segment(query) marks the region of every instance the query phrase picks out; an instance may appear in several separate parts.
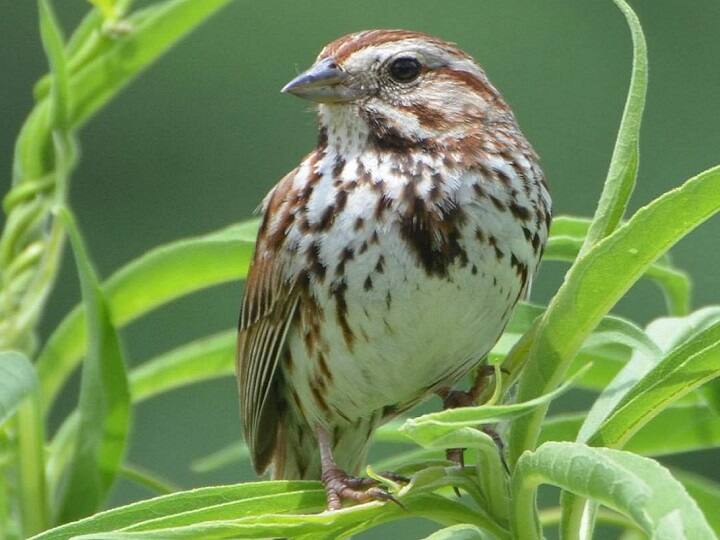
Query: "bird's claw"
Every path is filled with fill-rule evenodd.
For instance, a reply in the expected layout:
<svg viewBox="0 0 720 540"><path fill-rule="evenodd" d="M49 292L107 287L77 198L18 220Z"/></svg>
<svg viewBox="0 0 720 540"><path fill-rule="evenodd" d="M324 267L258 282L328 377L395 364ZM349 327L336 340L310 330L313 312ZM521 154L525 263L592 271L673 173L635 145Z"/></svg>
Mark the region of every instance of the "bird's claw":
<svg viewBox="0 0 720 540"><path fill-rule="evenodd" d="M375 501L390 501L405 509L405 507L401 502L376 480L372 478L351 476L338 469L331 469L323 474L322 480L327 494L328 510L332 511L341 509L343 500L348 500L360 503ZM403 476L388 472L381 475L386 478L398 482L406 483L410 480Z"/></svg>

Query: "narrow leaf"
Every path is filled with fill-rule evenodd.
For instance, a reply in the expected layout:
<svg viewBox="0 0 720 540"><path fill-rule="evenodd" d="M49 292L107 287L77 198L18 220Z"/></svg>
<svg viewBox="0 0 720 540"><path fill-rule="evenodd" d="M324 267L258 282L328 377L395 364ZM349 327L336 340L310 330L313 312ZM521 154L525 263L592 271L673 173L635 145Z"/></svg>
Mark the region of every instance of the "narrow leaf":
<svg viewBox="0 0 720 540"><path fill-rule="evenodd" d="M116 476L123 458L130 421L130 397L121 347L117 333L110 319L108 308L82 239L71 214L65 209L60 209L59 216L64 222L70 238L76 261L87 318L88 349L81 376L79 404L79 428L78 439L59 506L59 518L61 522L71 521L95 512L104 500Z"/></svg>
<svg viewBox="0 0 720 540"><path fill-rule="evenodd" d="M405 434L421 445L433 449L441 440L443 445L447 443L450 447L463 447L467 444L448 443L446 439L458 430L470 430L475 433L478 425L510 420L527 414L534 409L548 403L570 388L576 379L571 379L552 392L529 401L507 405L502 405L467 407L456 408L428 414L415 418L408 419L399 431Z"/></svg>
<svg viewBox="0 0 720 540"><path fill-rule="evenodd" d="M639 429L681 396L720 375L720 321L671 351L660 363L634 385L623 397L589 440L590 444L620 448Z"/></svg>
<svg viewBox="0 0 720 540"><path fill-rule="evenodd" d="M659 456L683 453L720 447L720 419L712 414L705 405L684 405L666 408L637 431L623 446L624 450L647 456ZM574 441L585 418L585 413L551 416L543 424L540 443L551 441Z"/></svg>
<svg viewBox="0 0 720 540"><path fill-rule="evenodd" d="M720 536L720 512L717 511L720 506L720 484L705 477L675 469L672 474L682 483L701 509L716 534Z"/></svg>
<svg viewBox="0 0 720 540"><path fill-rule="evenodd" d="M720 321L720 307L712 307L700 310L686 317L680 317L660 318L650 323L647 328L646 334L653 337L664 353L658 347L655 351L636 348L630 361L596 399L579 434L579 442L586 442L596 431L600 425L629 393L640 380L647 376L672 349L686 341L692 336L707 328L715 322Z"/></svg>
<svg viewBox="0 0 720 540"><path fill-rule="evenodd" d="M442 529L426 537L425 540L493 540L494 537L476 526L465 524L461 524Z"/></svg>
<svg viewBox="0 0 720 540"><path fill-rule="evenodd" d="M646 271L643 277L653 282L661 291L664 295L668 311L671 315L684 315L688 313L690 308L691 280L688 274L672 265L666 255L653 263ZM579 218L570 219L566 218L557 229L557 233L552 232L545 250L544 261L553 260L573 263L578 256L584 243L585 236L572 236L568 233L575 233L582 225L582 221L575 223ZM554 227L556 219L553 223Z"/></svg>
<svg viewBox="0 0 720 540"><path fill-rule="evenodd" d="M70 86L64 47L64 40L61 29L53 10L50 0L39 0L40 30L44 49L48 58L53 79L50 112L50 123L53 128L58 128L65 136L69 129Z"/></svg>
<svg viewBox="0 0 720 540"><path fill-rule="evenodd" d="M671 540L716 540L715 535L695 502L679 482L657 462L628 452L599 448L593 448L577 443L545 443L535 451L524 454L518 461L513 480L513 520L516 532L523 531L523 538L534 539L540 538L541 534L533 520L536 487L545 483L557 486L579 496L591 499L628 516L653 538Z"/></svg>
<svg viewBox="0 0 720 540"><path fill-rule="evenodd" d="M159 477L155 474L144 469L136 466L125 464L119 469L119 474L126 479L144 487L154 493L160 495L164 495L179 491L180 489L166 480Z"/></svg>
<svg viewBox="0 0 720 540"><path fill-rule="evenodd" d="M206 0L199 2L192 0L170 0L141 10L127 17L127 22L132 31L113 40L107 40L107 48L99 55L73 75L71 85L75 96L71 113L71 121L79 126L86 120L111 97L181 38L220 8L227 4L229 0Z"/></svg>
<svg viewBox="0 0 720 540"><path fill-rule="evenodd" d="M257 220L232 226L206 235L174 242L154 249L114 273L103 286L103 291L108 301L114 325L119 328L153 309L182 296L204 288L244 277L249 266L257 228ZM38 359L38 368L43 394L49 407L60 389L85 352L84 310L79 305L64 319L48 340Z"/></svg>
<svg viewBox="0 0 720 540"><path fill-rule="evenodd" d="M596 245L574 264L535 331L518 391L518 399L526 402L555 388L563 379L574 357L587 337L603 317L658 257L665 253L678 241L703 222L720 210L720 166L699 174L679 187L663 195L639 211L624 225ZM515 462L523 451L534 447L546 409L542 407L515 422L511 431L509 453L511 461Z"/></svg>
<svg viewBox="0 0 720 540"><path fill-rule="evenodd" d="M648 71L647 48L644 35L637 16L624 0L613 0L625 17L631 32L633 44L633 64L630 85L626 102L608 173L596 212L588 232L581 254L584 254L598 242L613 232L622 219L635 185L639 161L639 137L647 90L647 77Z"/></svg>
<svg viewBox="0 0 720 540"><path fill-rule="evenodd" d="M136 403L183 386L221 377L234 375L234 355L236 340L236 330L230 330L194 341L144 362L130 372L130 384L132 400Z"/></svg>
<svg viewBox="0 0 720 540"><path fill-rule="evenodd" d="M68 539L78 535L117 530L144 522L148 519L156 519L223 504L229 501L237 501L286 493L315 490L321 487L319 483L306 481L274 481L272 482L257 482L228 486L215 486L185 491L142 501L125 506L101 512L79 521L58 527L37 536L34 540L51 540Z"/></svg>
<svg viewBox="0 0 720 540"><path fill-rule="evenodd" d="M0 426L15 412L24 397L28 395L37 385L37 378L34 367L30 361L24 354L14 351L1 351L0 356Z"/></svg>
<svg viewBox="0 0 720 540"><path fill-rule="evenodd" d="M197 473L202 473L214 471L234 463L247 460L249 456L249 450L244 443L239 442L232 444L202 458L195 460L191 465L191 469Z"/></svg>

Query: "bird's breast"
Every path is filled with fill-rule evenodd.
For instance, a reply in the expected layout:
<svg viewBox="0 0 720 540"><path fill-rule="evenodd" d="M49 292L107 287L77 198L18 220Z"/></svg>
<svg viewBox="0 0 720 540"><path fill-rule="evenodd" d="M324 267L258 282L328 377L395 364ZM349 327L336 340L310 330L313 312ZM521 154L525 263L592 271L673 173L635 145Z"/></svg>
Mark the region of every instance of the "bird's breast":
<svg viewBox="0 0 720 540"><path fill-rule="evenodd" d="M498 339L514 306L528 286L547 234L546 219L538 214L539 199L524 189L521 177L514 178L517 187L483 176L482 171L460 171L429 160L416 164L410 173L391 159L375 158L350 160L328 155L298 173L315 179L303 208L299 208L286 238L293 254L288 272L306 276L307 290L300 304L298 321L288 336L292 401L301 408L310 422L351 421L385 408L388 412L415 401L439 385L452 383L480 361Z"/></svg>

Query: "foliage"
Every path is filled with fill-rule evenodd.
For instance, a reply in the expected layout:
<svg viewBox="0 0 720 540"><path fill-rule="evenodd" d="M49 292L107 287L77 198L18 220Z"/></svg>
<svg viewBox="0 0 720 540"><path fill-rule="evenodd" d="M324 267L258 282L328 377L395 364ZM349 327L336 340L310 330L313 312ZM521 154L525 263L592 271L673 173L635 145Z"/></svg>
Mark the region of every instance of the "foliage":
<svg viewBox="0 0 720 540"><path fill-rule="evenodd" d="M36 105L20 132L16 145L13 186L3 202L8 216L0 242L0 538L191 538L346 537L386 522L420 515L440 526L428 539L483 539L542 538L543 528L558 527L564 539L591 538L597 521L622 530L630 537L713 539L719 534L720 485L683 472L667 470L655 457L720 446L719 394L713 381L720 373L720 306L690 312L690 277L671 263L667 251L688 233L720 210L720 166L704 171L625 218L639 163L638 141L647 85L646 45L638 19L624 0L614 0L631 28L634 57L630 88L605 186L594 218L556 217L545 257L571 264L562 285L548 306L521 304L489 359L496 367L496 385L481 396L480 405L394 422L378 430L377 440L398 444L397 454L383 464L411 476L409 485L387 484L404 506L374 502L327 513L321 484L307 481L263 481L178 492L124 461L124 448L134 404L182 386L233 374L234 331L230 330L181 345L126 372L118 329L182 295L246 276L258 223L250 221L153 249L100 283L67 202L67 186L77 154L76 130L140 71L229 0L167 0L133 12L130 0L93 0L93 8L66 41L47 0L39 0L39 21L51 72L35 86ZM55 278L66 233L70 237L82 290L82 304L70 312L41 347L33 332ZM634 284L643 277L655 282L665 296L668 312L644 328L609 312ZM82 361L79 405L50 441L42 428L59 390ZM167 494L99 513L113 480L121 473ZM588 411L548 417L549 402L571 387L596 395ZM242 443L214 453L195 465L204 470L248 458ZM561 507L536 508L539 485L547 483L561 489ZM507 464L482 426L498 424L508 431ZM468 447L467 466L461 469L444 460L444 448ZM468 494L460 500L453 495L453 487Z"/></svg>

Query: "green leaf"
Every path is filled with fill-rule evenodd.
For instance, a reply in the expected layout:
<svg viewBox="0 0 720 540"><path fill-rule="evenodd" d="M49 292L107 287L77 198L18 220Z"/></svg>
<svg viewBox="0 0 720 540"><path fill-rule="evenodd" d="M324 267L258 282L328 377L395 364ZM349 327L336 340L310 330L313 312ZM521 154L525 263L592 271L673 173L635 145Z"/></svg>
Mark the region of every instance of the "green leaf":
<svg viewBox="0 0 720 540"><path fill-rule="evenodd" d="M271 482L257 482L228 486L216 486L196 489L172 494L142 501L118 508L102 512L76 522L61 526L36 536L34 540L67 539L78 535L114 531L145 522L150 519L159 519L195 511L199 509L210 508L233 501L237 502L259 498L268 498L276 495L290 493L312 493L322 488L319 483L307 481L275 481Z"/></svg>
<svg viewBox="0 0 720 540"><path fill-rule="evenodd" d="M216 232L193 238L177 241L152 250L114 273L103 286L103 292L108 300L113 323L119 328L151 310L182 296L204 288L244 277L249 267L257 228L257 220L231 226ZM69 314L52 334L38 358L38 368L43 394L48 409L62 385L75 367L85 350L84 312L80 306Z"/></svg>
<svg viewBox="0 0 720 540"><path fill-rule="evenodd" d="M720 374L720 369L713 367L714 360L720 358L720 317L718 308L709 308L684 318L663 318L652 322L647 330L667 352L662 359L655 355L649 355L644 351L636 351L631 360L601 394L593 405L578 435L578 441L621 449L635 433L670 405L708 380ZM586 507L585 502L566 493L563 497L563 524L571 529L577 529ZM675 439L678 435L675 429L671 429Z"/></svg>
<svg viewBox="0 0 720 540"><path fill-rule="evenodd" d="M170 0L138 11L127 19L132 31L114 39L103 39L99 49L74 72L70 65L71 76L68 85L70 98L67 114L69 127L77 128L122 88L179 40L230 0L206 0L202 2L191 0ZM44 157L52 143L50 135L52 128L49 121L51 104L48 99L43 99L34 109L25 123L17 140L13 173L15 180L40 178L50 170Z"/></svg>
<svg viewBox="0 0 720 540"><path fill-rule="evenodd" d="M668 353L663 360L643 377L626 393L599 427L588 440L591 444L620 448L639 429L660 412L689 391L720 375L720 320Z"/></svg>
<svg viewBox="0 0 720 540"><path fill-rule="evenodd" d="M78 438L59 505L59 518L61 522L71 521L93 513L104 500L116 476L123 458L130 421L130 397L121 347L117 333L110 319L108 307L89 259L84 243L69 211L61 208L59 215L68 231L76 261L87 319L88 351L82 370L79 401L79 425Z"/></svg>
<svg viewBox="0 0 720 540"><path fill-rule="evenodd" d="M623 448L628 451L647 456L661 456L715 448L720 446L720 419L712 414L704 404L669 406L637 431L626 443ZM543 424L540 443L551 441L574 441L585 418L585 413L550 416Z"/></svg>
<svg viewBox="0 0 720 540"><path fill-rule="evenodd" d="M14 351L0 351L0 426L4 423L14 412L21 402L37 385L37 378L34 367L30 361L24 354Z"/></svg>
<svg viewBox="0 0 720 540"><path fill-rule="evenodd" d="M195 460L191 465L191 470L197 473L201 473L210 472L224 467L230 464L247 460L249 456L249 450L243 442L234 443L200 459Z"/></svg>
<svg viewBox="0 0 720 540"><path fill-rule="evenodd" d="M140 523L126 527L122 530L128 532L155 531L171 528L184 527L205 522L234 520L247 516L252 516L290 512L305 513L314 513L324 511L326 504L326 497L324 489L316 484L314 489L283 493L276 493L269 495L242 499L238 501L228 501L215 505L188 511L169 516L148 519Z"/></svg>
<svg viewBox="0 0 720 540"><path fill-rule="evenodd" d="M583 369L576 386L595 391L602 391L630 359L633 350L641 350L652 356L659 356L660 352L656 344L645 332L630 321L613 315L608 315L602 319L594 331L585 341L569 369L569 374L573 376ZM546 308L529 304L519 304L504 333L488 355L488 361L494 364L503 362L524 333L528 331L537 316L542 315Z"/></svg>
<svg viewBox="0 0 720 540"><path fill-rule="evenodd" d="M273 514L229 520L208 522L153 531L99 533L77 536L77 540L102 539L115 540L134 539L179 538L208 540L226 538L271 538L280 537L314 539L319 538L326 539L344 537L385 522L416 516L431 518L438 515L452 524L459 519L466 519L472 515L462 504L439 496L427 495L418 495L404 502L406 509L392 504L372 503L361 505L335 512L297 516L293 515ZM508 535L496 535L500 540L509 539Z"/></svg>
<svg viewBox="0 0 720 540"><path fill-rule="evenodd" d="M71 113L71 119L74 124L80 125L124 86L180 39L220 8L227 4L229 0L205 0L201 2L190 0L172 0L154 5L127 16L127 24L132 30L128 33L105 42L105 49L72 76L72 86L75 96Z"/></svg>
<svg viewBox="0 0 720 540"><path fill-rule="evenodd" d="M442 529L426 537L425 540L493 540L495 537L475 526L466 524L461 524Z"/></svg>
<svg viewBox="0 0 720 540"><path fill-rule="evenodd" d="M597 430L600 425L618 405L637 383L641 379L658 366L659 361L674 348L706 328L715 322L720 321L720 307L710 307L698 311L686 317L674 317L657 319L649 324L645 332L662 348L663 354L659 349L652 351L636 348L630 361L596 399L579 434L579 442L586 442ZM675 400L681 396L675 396Z"/></svg>
<svg viewBox="0 0 720 540"><path fill-rule="evenodd" d="M203 488L156 498L100 513L86 519L51 530L37 536L33 540L56 540L72 538L214 538L240 537L245 538L289 537L336 538L350 530L358 531L387 521L415 516L421 516L447 525L468 522L488 529L500 540L510 540L505 530L486 519L481 512L471 511L461 502L426 493L444 485L452 476L445 475L440 469L441 478L401 497L406 509L393 504L375 502L347 508L340 511L311 514L325 507L325 494L320 482L298 481L275 481Z"/></svg>
<svg viewBox="0 0 720 540"><path fill-rule="evenodd" d="M194 341L142 363L130 372L130 384L133 403L140 402L157 395L183 386L225 376L234 375L234 357L237 335L237 330L230 330Z"/></svg>
<svg viewBox="0 0 720 540"><path fill-rule="evenodd" d="M590 218L576 216L561 215L553 217L551 225L550 234L551 237L567 237L584 239L590 226L591 222Z"/></svg>
<svg viewBox="0 0 720 540"><path fill-rule="evenodd" d="M552 392L529 401L507 405L484 405L473 407L465 407L449 409L408 419L399 430L419 444L427 448L439 448L468 447L472 446L471 440L463 441L456 440L458 436L468 435L472 437L485 434L475 429L478 425L510 420L522 416L554 399L571 387L576 379L571 379Z"/></svg>
<svg viewBox="0 0 720 540"><path fill-rule="evenodd" d="M132 370L129 376L131 400L136 404L162 393L190 384L194 384L215 378L234 374L234 355L236 331L232 330L194 341L145 362ZM76 410L68 416L57 431L50 447L50 454L47 467L51 485L56 485L60 475L65 468L71 453L71 448L77 438L78 418Z"/></svg>
<svg viewBox="0 0 720 540"><path fill-rule="evenodd" d="M665 253L678 241L696 227L720 210L720 166L700 174L641 209L623 226L597 244L573 265L559 291L553 299L535 331L518 390L518 400L527 401L551 390L561 382L574 357L587 337L603 317L658 257ZM546 408L544 406L515 422L511 429L509 451L510 461L515 462L524 450L535 446Z"/></svg>
<svg viewBox="0 0 720 540"><path fill-rule="evenodd" d="M88 0L100 10L102 14L105 19L114 19L116 16L116 9L114 0Z"/></svg>
<svg viewBox="0 0 720 540"><path fill-rule="evenodd" d="M61 29L49 0L39 0L40 29L43 45L50 64L50 69L53 76L52 93L50 109L50 125L65 134L69 132L69 109L71 98L69 79L64 48L64 40Z"/></svg>
<svg viewBox="0 0 720 540"><path fill-rule="evenodd" d="M664 295L669 313L673 315L683 315L689 313L690 305L691 284L689 274L672 265L668 257L663 256L652 264L647 270L643 277L648 279L657 285ZM545 250L544 260L554 260L573 263L580 252L585 240L585 235L590 222L583 218L573 218L566 216L559 216L553 219L550 238Z"/></svg>
<svg viewBox="0 0 720 540"><path fill-rule="evenodd" d="M527 452L518 461L513 480L513 524L516 537L527 539L538 539L542 536L534 520L535 490L541 484L551 484L582 497L586 497L628 516L653 538L672 540L716 540L715 535L695 502L683 487L668 471L655 461L626 452L602 448L594 448L576 443L545 443L533 452Z"/></svg>
<svg viewBox="0 0 720 540"><path fill-rule="evenodd" d="M153 473L142 468L133 465L125 464L119 470L119 474L126 479L146 488L152 492L161 495L169 494L175 492L180 491L180 489L166 480L159 477Z"/></svg>
<svg viewBox="0 0 720 540"><path fill-rule="evenodd" d="M624 0L613 0L625 17L631 32L633 44L633 64L630 85L626 102L608 173L596 212L587 234L581 254L585 253L601 240L610 234L617 228L623 217L635 185L639 162L639 137L647 90L647 76L648 70L647 47L641 25L636 15Z"/></svg>
<svg viewBox="0 0 720 540"><path fill-rule="evenodd" d="M716 535L720 535L720 512L717 511L720 506L720 484L698 475L675 469L673 474L684 486L703 512L709 523Z"/></svg>

